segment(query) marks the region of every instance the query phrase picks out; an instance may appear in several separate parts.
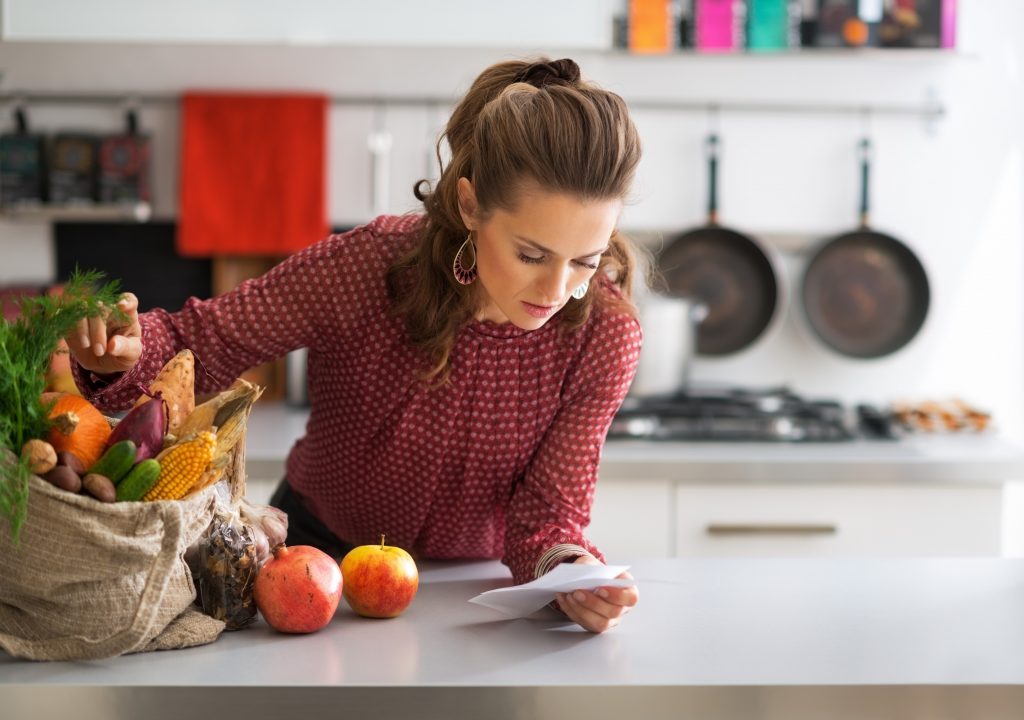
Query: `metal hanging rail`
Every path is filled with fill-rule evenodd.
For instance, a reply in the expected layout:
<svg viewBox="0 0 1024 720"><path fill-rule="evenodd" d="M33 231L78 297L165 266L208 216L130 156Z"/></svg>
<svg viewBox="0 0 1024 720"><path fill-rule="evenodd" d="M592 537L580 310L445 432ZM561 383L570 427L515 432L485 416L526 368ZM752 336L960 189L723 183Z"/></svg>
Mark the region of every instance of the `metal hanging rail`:
<svg viewBox="0 0 1024 720"><path fill-rule="evenodd" d="M626 100L632 109L696 112L724 112L807 115L812 114L894 116L916 117L931 123L942 119L947 111L942 103L934 99L918 104L899 104L881 103L847 104L728 101L683 101L638 99ZM109 104L126 106L177 104L181 95L162 94L124 93L0 92L0 104L21 103L25 105L88 105ZM457 99L449 97L353 95L331 97L331 104L339 106L416 106L438 107L452 104Z"/></svg>

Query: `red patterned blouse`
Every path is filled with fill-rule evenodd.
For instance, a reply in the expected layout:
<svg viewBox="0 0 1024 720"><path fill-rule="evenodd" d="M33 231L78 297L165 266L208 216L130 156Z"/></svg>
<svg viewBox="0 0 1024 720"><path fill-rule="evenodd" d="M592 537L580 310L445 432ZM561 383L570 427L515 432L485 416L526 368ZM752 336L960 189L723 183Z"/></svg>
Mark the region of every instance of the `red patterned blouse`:
<svg viewBox="0 0 1024 720"><path fill-rule="evenodd" d="M377 542L381 533L423 559L502 558L518 584L533 579L568 557L588 553L604 558L583 533L589 521L600 455L610 421L623 400L636 369L641 341L640 325L633 316L594 309L588 322L574 333L558 333L558 315L535 332L489 321L472 321L458 333L452 352L450 384L432 391L415 379L425 362L409 345L402 320L390 314L384 273L396 257L417 242L422 216L384 216L344 234L334 235L294 255L264 275L209 301L190 298L176 314L158 309L140 315L144 352L134 369L105 386L76 366L76 378L85 395L105 411L125 410L137 394L135 383L148 384L166 361L182 348L193 349L213 379L197 371L197 393L221 390L247 369L307 346L310 414L305 433L287 457L287 480L316 516L342 540L358 545ZM592 282L592 292L617 292L610 281Z"/></svg>

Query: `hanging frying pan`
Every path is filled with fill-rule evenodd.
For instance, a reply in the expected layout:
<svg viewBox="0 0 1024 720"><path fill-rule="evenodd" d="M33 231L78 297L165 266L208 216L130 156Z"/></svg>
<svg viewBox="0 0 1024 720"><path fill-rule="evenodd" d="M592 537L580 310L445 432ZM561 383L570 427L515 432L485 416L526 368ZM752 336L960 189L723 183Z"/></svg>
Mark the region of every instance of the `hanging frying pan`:
<svg viewBox="0 0 1024 720"><path fill-rule="evenodd" d="M802 284L802 303L807 321L817 337L836 352L855 358L879 358L895 352L911 341L922 327L928 312L930 293L927 275L918 257L905 245L894 237L869 229L869 185L871 154L871 140L864 139L859 143L860 181L860 228L825 241L814 251L805 269Z"/></svg>
<svg viewBox="0 0 1024 720"><path fill-rule="evenodd" d="M668 294L701 302L707 307L707 315L698 327L696 349L699 355L720 356L735 353L747 347L760 337L772 320L779 304L779 284L775 264L758 242L746 235L718 225L717 186L719 137L713 134L707 138L709 188L707 225L672 237L658 258L658 269L666 281Z"/></svg>

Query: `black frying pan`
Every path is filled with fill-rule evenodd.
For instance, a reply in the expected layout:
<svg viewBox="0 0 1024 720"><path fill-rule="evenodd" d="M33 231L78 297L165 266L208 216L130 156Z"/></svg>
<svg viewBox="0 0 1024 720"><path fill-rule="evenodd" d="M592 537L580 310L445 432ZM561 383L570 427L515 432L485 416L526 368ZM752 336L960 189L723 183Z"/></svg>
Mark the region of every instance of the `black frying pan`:
<svg viewBox="0 0 1024 720"><path fill-rule="evenodd" d="M779 297L779 286L774 265L759 244L751 237L719 225L717 215L717 190L718 136L713 134L707 138L709 182L708 216L707 225L683 233L671 239L658 258L658 268L667 283L668 294L698 301L707 306L708 313L697 329L696 352L701 355L718 356L734 353L751 345L767 328L775 313Z"/></svg>
<svg viewBox="0 0 1024 720"><path fill-rule="evenodd" d="M828 346L841 354L857 358L878 358L896 352L912 340L921 328L928 313L930 294L928 279L921 262L909 248L894 237L869 229L869 185L871 144L867 138L860 142L861 187L860 226L854 230L825 241L814 251L804 271L802 287L802 303L807 320L814 333Z"/></svg>

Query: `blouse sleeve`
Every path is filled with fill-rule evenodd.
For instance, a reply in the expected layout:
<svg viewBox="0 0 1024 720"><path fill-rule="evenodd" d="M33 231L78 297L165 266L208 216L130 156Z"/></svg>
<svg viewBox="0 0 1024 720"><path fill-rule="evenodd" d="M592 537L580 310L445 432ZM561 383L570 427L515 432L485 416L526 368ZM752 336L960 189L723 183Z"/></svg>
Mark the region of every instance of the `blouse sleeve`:
<svg viewBox="0 0 1024 720"><path fill-rule="evenodd" d="M601 452L610 423L625 397L636 371L642 335L638 321L629 315L613 315L596 327L582 349L579 364L568 380L561 406L521 482L516 486L507 512L504 562L511 570L516 584L528 582L544 574L561 562L579 555L590 554L603 561L603 554L583 536L589 522Z"/></svg>
<svg viewBox="0 0 1024 720"><path fill-rule="evenodd" d="M148 386L165 363L182 349L191 349L197 357L196 394L218 391L230 385L242 372L302 347L316 347L318 340L344 338L347 329L357 324L361 305L366 306L366 287L377 263L358 247L374 246L374 242L365 242L366 228L358 228L343 235L332 236L293 255L258 278L245 281L232 291L205 301L192 296L178 313L157 309L140 315L143 350L138 363L129 371L111 379L98 377L72 361L73 375L83 395L103 411L127 410L138 396L138 386Z"/></svg>

